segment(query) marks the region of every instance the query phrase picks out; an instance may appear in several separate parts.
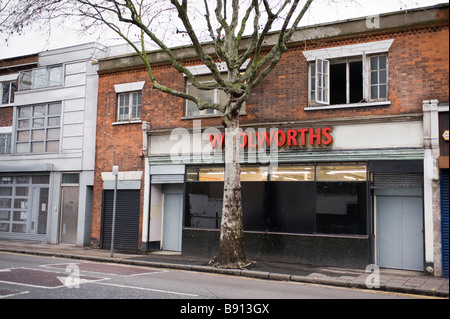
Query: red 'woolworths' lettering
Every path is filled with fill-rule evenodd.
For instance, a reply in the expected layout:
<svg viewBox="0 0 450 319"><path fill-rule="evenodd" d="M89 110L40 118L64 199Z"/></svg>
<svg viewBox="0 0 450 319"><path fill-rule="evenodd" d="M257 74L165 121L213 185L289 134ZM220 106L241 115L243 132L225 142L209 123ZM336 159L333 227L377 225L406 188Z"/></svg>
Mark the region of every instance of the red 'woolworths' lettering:
<svg viewBox="0 0 450 319"><path fill-rule="evenodd" d="M331 145L333 141L332 132L332 128L328 127L323 128L311 128L289 129L285 131L280 129L271 129L270 133L265 130L261 131L261 130L245 132L240 132L240 148L254 148L266 146L270 147L271 143L277 143L278 147L307 147L326 146ZM225 138L225 133L221 134L217 133L213 135L211 133L209 137L212 148L220 147L224 147Z"/></svg>

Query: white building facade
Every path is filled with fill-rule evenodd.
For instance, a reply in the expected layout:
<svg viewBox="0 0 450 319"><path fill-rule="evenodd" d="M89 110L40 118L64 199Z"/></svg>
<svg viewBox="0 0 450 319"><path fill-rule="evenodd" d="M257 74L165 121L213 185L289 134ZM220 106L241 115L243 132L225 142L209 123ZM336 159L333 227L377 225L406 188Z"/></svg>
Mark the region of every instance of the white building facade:
<svg viewBox="0 0 450 319"><path fill-rule="evenodd" d="M90 241L91 214L94 177L96 119L98 80L96 58L105 54L104 47L96 43L91 43L59 49L51 50L39 53L38 67L7 76L16 80L17 90L14 97L12 122L10 127L3 127L2 132L9 135L9 150L0 154L0 238L30 240L55 244L60 243L78 245L87 245Z"/></svg>

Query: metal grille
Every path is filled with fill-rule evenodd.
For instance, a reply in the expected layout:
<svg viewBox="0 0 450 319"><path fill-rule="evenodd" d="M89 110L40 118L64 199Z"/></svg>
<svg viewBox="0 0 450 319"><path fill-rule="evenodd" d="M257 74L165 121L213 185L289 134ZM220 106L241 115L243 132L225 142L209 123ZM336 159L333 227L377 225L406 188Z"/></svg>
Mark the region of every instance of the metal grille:
<svg viewBox="0 0 450 319"><path fill-rule="evenodd" d="M422 187L423 181L423 177L421 173L377 173L372 175L371 182L371 186L373 189L390 188L418 188Z"/></svg>
<svg viewBox="0 0 450 319"><path fill-rule="evenodd" d="M39 211L37 221L37 233L40 234L46 234L47 224L48 207L49 189L48 187L44 187L39 190L40 194L39 199Z"/></svg>

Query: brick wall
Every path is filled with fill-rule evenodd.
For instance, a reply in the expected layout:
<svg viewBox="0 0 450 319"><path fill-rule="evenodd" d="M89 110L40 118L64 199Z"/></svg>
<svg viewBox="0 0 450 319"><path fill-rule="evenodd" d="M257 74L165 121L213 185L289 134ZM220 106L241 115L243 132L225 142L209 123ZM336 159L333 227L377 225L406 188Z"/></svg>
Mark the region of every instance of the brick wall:
<svg viewBox="0 0 450 319"><path fill-rule="evenodd" d="M437 99L442 102L448 101L449 67L448 20L445 26L423 26L418 29L411 29L379 34L369 33L363 36L327 39L304 43L299 47L293 47L283 57L277 66L252 93L246 107L247 115L241 116L241 123L252 123L333 119L359 116L416 114L422 112L422 99ZM100 233L102 182L101 171L111 171L114 163L120 164L120 170L144 170L144 158L140 153L142 146L142 129L141 124L112 125L116 118L117 102L113 84L146 81L142 97L142 120L149 122L152 130L167 129L178 127L192 128L192 120L181 119L185 114L185 100L152 89L146 70L135 70L100 75L98 101L96 163L92 228L92 240L98 243ZM337 46L381 40L394 39L388 55L389 93L390 106L370 107L314 111L306 111L308 86L308 66L301 50ZM157 81L178 90L184 90L185 80L183 76L171 68L162 66L153 69ZM221 118L202 119L202 127L221 125ZM143 204L143 181L142 179L141 200L141 211Z"/></svg>
<svg viewBox="0 0 450 319"><path fill-rule="evenodd" d="M30 69L37 66L38 60L38 54L31 54L33 55L22 56L4 59L0 60L0 75L9 74L17 72L21 70L25 70Z"/></svg>
<svg viewBox="0 0 450 319"><path fill-rule="evenodd" d="M13 107L0 107L0 127L3 127L12 126L13 118Z"/></svg>

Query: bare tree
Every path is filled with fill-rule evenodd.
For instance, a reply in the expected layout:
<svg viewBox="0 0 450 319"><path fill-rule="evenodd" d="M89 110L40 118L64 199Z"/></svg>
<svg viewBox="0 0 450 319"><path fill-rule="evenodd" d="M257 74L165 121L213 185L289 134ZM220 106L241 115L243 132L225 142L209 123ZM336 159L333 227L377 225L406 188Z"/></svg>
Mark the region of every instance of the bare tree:
<svg viewBox="0 0 450 319"><path fill-rule="evenodd" d="M21 32L26 25L59 16L83 17L83 28L91 28L98 24L107 26L131 45L142 60L146 67L153 87L163 92L195 102L200 110L213 109L222 113L222 122L225 129L225 170L223 203L219 251L212 264L219 267L244 267L249 263L244 252L241 195L239 145L239 114L240 110L249 97L251 92L275 67L284 53L288 50L286 45L313 0L228 0L204 1L172 0L146 1L142 0L34 0L14 1L14 7L9 0L0 6L6 14L2 13L0 20L4 32L7 26L7 32ZM225 103L213 103L203 100L199 97L161 84L154 75L146 46L148 39L165 52L173 68L185 75L188 81L198 90L219 90L224 92L228 98ZM195 50L199 60L210 70L214 82L203 83L183 64L159 32L161 21L172 24L178 32L182 32ZM217 61L226 62L227 72L222 72L217 65ZM268 48L266 41L269 36L275 39ZM196 24L202 24L204 33L200 33ZM141 40L138 46L134 40L135 36ZM213 54L206 49L214 46ZM244 64L247 68L242 71ZM275 26L277 33L273 33Z"/></svg>

